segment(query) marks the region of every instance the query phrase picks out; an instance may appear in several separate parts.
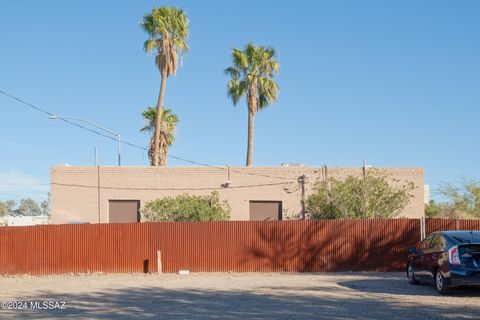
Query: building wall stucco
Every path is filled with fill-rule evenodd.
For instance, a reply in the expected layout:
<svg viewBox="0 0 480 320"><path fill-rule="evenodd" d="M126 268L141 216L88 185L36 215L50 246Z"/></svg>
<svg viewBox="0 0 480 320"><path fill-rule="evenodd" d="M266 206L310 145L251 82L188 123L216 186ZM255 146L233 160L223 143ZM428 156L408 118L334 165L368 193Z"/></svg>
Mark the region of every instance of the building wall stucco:
<svg viewBox="0 0 480 320"><path fill-rule="evenodd" d="M231 208L231 220L249 220L249 201L253 200L268 201L282 201L284 220L301 213L301 189L296 181L300 175L306 175L306 196L312 193L314 183L325 178L325 176L343 179L350 175L362 175L362 168L347 168L297 167L230 167L230 175L226 167L95 167L55 166L51 168L51 190L52 210L51 223L58 224L73 222L108 223L108 200L140 200L141 209L148 201L167 196L173 196L186 193L196 195L208 194L213 191L218 191L222 200L227 200ZM378 168L390 177L393 184L411 181L415 185L410 202L401 213L399 217L417 218L423 216L424 208L424 173L422 168ZM228 179L232 182L227 188L223 186Z"/></svg>

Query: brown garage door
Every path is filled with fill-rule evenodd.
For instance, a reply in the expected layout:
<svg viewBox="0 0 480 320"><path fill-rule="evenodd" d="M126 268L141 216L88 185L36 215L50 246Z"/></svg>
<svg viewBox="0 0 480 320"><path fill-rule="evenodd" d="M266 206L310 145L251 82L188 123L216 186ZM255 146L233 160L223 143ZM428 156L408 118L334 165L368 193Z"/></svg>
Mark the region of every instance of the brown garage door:
<svg viewBox="0 0 480 320"><path fill-rule="evenodd" d="M109 200L109 223L123 223L140 222L139 206L140 208L140 201L136 200Z"/></svg>
<svg viewBox="0 0 480 320"><path fill-rule="evenodd" d="M250 220L282 220L282 201L250 201Z"/></svg>

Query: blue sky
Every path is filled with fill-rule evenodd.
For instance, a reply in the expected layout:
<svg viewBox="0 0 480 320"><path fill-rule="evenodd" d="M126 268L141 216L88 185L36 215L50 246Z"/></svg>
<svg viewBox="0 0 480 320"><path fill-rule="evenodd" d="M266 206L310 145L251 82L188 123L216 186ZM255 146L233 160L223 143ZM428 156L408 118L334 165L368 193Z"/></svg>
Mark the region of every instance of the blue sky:
<svg viewBox="0 0 480 320"><path fill-rule="evenodd" d="M478 179L480 99L480 1L472 1L111 1L18 1L0 1L1 58L0 63L0 89L57 114L88 119L120 133L128 141L146 146L150 137L138 131L143 125L141 109L156 102L160 80L151 55L144 54L142 46L146 36L138 26L142 16L155 5L173 4L184 9L190 18L190 50L176 76L168 79L165 104L181 117L176 140L170 154L214 165L243 165L245 160L247 119L245 102L233 107L225 93L226 78L221 71L230 64L229 50L249 42L273 46L279 51L280 73L277 79L281 89L278 102L256 115L254 165L277 165L286 162L334 166L361 166L364 160L375 166L425 167L426 180L434 190L441 181L458 182L462 177ZM93 165L93 147L98 146L100 165L116 165L116 143L55 120L0 95L0 199L28 196L43 198L48 190L50 166L56 164ZM147 165L147 153L123 146L123 162L127 165ZM169 165L187 165L170 158Z"/></svg>

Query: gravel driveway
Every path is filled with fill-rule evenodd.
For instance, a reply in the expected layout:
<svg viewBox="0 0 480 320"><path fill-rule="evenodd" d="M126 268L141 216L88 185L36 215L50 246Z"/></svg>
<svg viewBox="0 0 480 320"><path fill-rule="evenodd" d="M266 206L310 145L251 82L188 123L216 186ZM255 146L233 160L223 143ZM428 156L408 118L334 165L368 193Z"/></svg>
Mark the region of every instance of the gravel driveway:
<svg viewBox="0 0 480 320"><path fill-rule="evenodd" d="M54 308L47 307L42 310L0 310L0 318L29 318L44 319L70 317L85 319L89 318L142 319L148 318L171 319L380 319L480 319L480 288L462 288L450 296L439 296L432 286L410 286L402 273L335 273L313 274L251 273L201 273L187 275L166 274L161 276L140 274L126 275L93 275L30 277L0 277L0 301L17 301L38 302L37 307L45 301L58 302ZM58 309L63 300L65 309Z"/></svg>

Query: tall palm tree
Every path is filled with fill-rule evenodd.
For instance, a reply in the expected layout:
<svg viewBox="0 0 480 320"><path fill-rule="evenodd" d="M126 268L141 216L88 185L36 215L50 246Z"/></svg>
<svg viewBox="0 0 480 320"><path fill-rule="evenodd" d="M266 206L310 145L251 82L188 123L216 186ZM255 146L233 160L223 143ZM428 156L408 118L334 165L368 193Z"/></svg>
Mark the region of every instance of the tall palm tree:
<svg viewBox="0 0 480 320"><path fill-rule="evenodd" d="M233 65L223 71L231 77L227 84L227 94L231 99L235 106L241 98L245 95L248 109L248 142L246 163L247 167L252 165L252 160L254 133L254 117L257 111L266 107L277 100L279 89L278 85L272 78L279 72L279 63L275 60L276 56L276 51L270 47L258 46L248 43L243 50L237 49L232 49L232 57Z"/></svg>
<svg viewBox="0 0 480 320"><path fill-rule="evenodd" d="M162 109L163 115L162 114L160 127L161 129L160 141L159 146L160 146L159 153L159 165L166 166L167 164L167 157L169 148L175 140L175 136L174 135L179 119L177 115L172 113L171 109ZM150 106L142 111L142 115L146 123L144 127L140 129L140 132L146 132L150 133L154 132L156 124L157 116L157 108ZM148 154L151 166L154 165L154 156L155 152L154 147L154 135L152 134L150 142L149 150Z"/></svg>
<svg viewBox="0 0 480 320"><path fill-rule="evenodd" d="M189 21L184 11L175 7L165 6L158 8L154 7L150 13L144 15L141 25L142 29L148 34L148 38L144 44L144 50L148 53L156 49L156 53L155 62L161 74L161 82L159 95L157 103L157 117L155 123L154 132L153 165L160 165L160 144L161 118L167 77L176 73L178 66L178 56L189 50L186 40L189 32Z"/></svg>

